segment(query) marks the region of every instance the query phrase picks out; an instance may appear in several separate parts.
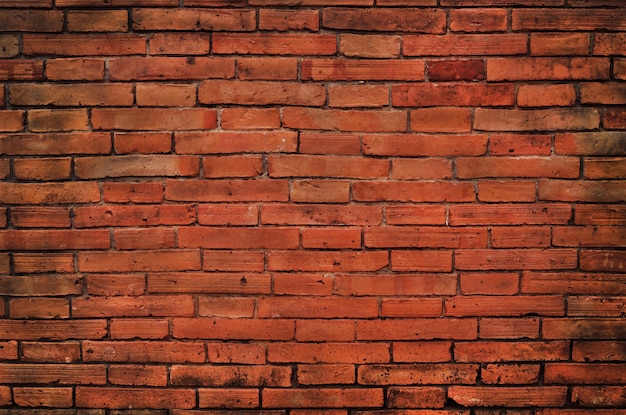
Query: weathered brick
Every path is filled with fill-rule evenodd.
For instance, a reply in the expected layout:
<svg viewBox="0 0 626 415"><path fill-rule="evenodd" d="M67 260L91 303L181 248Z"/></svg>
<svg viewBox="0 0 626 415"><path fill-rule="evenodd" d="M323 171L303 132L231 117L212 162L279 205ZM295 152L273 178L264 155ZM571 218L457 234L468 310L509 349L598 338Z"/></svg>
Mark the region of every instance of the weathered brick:
<svg viewBox="0 0 626 415"><path fill-rule="evenodd" d="M222 9L218 11L203 9L171 9L149 8L136 8L132 14L132 26L134 30L142 31L151 30L163 30L196 31L200 30L213 31L250 31L255 29L256 25L256 14L254 10Z"/></svg>
<svg viewBox="0 0 626 415"><path fill-rule="evenodd" d="M390 31L432 33L444 33L446 24L446 16L442 10L432 9L413 9L409 8L401 9L375 8L338 8L328 7L322 10L322 26L330 29L368 31Z"/></svg>

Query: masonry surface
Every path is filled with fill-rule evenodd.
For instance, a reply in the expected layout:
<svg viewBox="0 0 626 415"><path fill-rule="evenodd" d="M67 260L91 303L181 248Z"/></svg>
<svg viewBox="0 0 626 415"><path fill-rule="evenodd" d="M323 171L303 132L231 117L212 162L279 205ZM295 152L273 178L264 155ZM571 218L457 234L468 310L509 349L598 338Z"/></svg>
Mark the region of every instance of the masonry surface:
<svg viewBox="0 0 626 415"><path fill-rule="evenodd" d="M626 415L626 25L626 4L617 0L0 0L0 387L0 415Z"/></svg>

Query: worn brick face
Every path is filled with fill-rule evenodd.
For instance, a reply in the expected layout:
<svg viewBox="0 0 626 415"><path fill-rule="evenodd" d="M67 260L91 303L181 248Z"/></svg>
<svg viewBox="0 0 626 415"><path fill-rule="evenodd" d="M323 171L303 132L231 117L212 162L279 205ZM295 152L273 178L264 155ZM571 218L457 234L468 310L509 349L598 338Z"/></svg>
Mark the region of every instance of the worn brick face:
<svg viewBox="0 0 626 415"><path fill-rule="evenodd" d="M626 374L626 5L616 0L183 0L0 0L0 415L564 415L624 415Z"/></svg>

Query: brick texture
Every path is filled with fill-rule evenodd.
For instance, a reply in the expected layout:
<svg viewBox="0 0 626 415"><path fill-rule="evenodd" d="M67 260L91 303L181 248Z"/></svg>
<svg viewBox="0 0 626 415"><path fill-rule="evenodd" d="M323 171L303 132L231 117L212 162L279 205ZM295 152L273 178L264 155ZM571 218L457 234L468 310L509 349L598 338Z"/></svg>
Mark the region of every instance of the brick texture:
<svg viewBox="0 0 626 415"><path fill-rule="evenodd" d="M626 415L626 3L615 0L0 0L0 415L584 415Z"/></svg>

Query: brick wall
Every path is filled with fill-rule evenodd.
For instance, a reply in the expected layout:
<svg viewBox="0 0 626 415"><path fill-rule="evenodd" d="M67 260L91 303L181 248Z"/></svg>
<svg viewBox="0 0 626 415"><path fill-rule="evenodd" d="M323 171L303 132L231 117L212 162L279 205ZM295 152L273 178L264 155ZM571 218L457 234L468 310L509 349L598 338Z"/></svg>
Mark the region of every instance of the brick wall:
<svg viewBox="0 0 626 415"><path fill-rule="evenodd" d="M617 0L0 0L0 329L0 415L199 415L203 414L328 415L625 415L626 397L626 8Z"/></svg>

